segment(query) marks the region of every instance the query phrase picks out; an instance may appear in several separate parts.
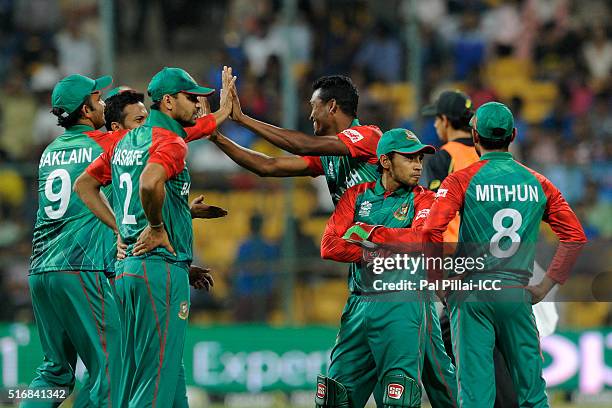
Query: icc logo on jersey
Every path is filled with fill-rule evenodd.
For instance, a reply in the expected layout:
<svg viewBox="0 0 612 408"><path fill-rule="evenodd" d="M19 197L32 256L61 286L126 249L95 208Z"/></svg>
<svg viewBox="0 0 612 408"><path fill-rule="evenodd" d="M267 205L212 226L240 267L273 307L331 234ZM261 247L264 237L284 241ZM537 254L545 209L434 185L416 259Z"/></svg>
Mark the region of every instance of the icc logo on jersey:
<svg viewBox="0 0 612 408"><path fill-rule="evenodd" d="M181 302L179 309L178 317L183 320L186 320L189 314L189 306L187 302L186 301L182 301L184 302Z"/></svg>

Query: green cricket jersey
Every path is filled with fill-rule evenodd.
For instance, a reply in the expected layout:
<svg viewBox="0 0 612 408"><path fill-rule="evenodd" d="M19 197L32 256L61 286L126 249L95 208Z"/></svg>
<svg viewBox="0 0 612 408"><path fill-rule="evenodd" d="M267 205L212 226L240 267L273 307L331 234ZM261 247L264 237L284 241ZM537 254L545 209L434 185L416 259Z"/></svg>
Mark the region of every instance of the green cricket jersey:
<svg viewBox="0 0 612 408"><path fill-rule="evenodd" d="M474 271L473 276L483 276L493 273L498 277L522 285L527 284L532 275L537 240L541 220L548 222L562 241L586 241L581 227L574 214L555 186L543 176L515 161L510 153L492 152L482 156L479 162L448 176L439 188L426 227L433 242L442 242L441 234L450 220L460 210L461 220L459 234L459 244L455 257L484 257L484 268Z"/></svg>
<svg viewBox="0 0 612 408"><path fill-rule="evenodd" d="M113 231L96 218L73 191L74 182L87 166L101 154L107 144L114 143L121 134L97 131L90 127L81 124L70 128L48 145L43 153L39 163L38 188L39 206L33 236L30 274L35 274L62 270L75 271L104 271L109 272L114 269L115 247L115 239ZM110 199L110 188L102 191Z"/></svg>
<svg viewBox="0 0 612 408"><path fill-rule="evenodd" d="M348 148L351 156L304 156L310 169L314 171L316 175L325 175L329 189L334 205L336 205L346 190L350 187L363 183L376 180L379 175L377 171L377 163L376 148L382 133L378 127L372 125L362 126L356 118L351 124L351 127L336 135Z"/></svg>
<svg viewBox="0 0 612 408"><path fill-rule="evenodd" d="M132 249L139 236L148 224L139 196L140 178L147 163L156 163L162 165L166 171L168 179L165 184L165 197L162 212L163 221L171 243L177 255L172 255L164 248L157 248L144 256L161 257L169 262L182 263L190 263L192 259L192 243L193 239L192 222L188 199L190 187L190 177L185 161L187 153L187 146L184 138L188 136L182 126L167 115L153 109L142 127L130 131L107 152L103 153L86 171L105 185L112 183L113 207L122 240L128 245L128 256L131 256Z"/></svg>
<svg viewBox="0 0 612 408"><path fill-rule="evenodd" d="M328 222L322 239L321 250L323 258L344 262L350 262L349 288L352 293L373 293L381 291L406 290L398 287L382 286L382 282L400 284L405 280L415 281L424 277L422 266L412 270L413 263L406 268L398 269L375 273L371 259L364 260L364 250L357 245L351 243L342 238L345 233L356 221L376 227L367 239L376 244L384 244L407 248L411 244L416 244L420 251L421 239L420 231L428 214L435 194L419 185L413 188L401 188L391 193L386 192L380 178L376 182L363 183L348 189L342 197ZM382 257L395 255L379 253L372 256Z"/></svg>

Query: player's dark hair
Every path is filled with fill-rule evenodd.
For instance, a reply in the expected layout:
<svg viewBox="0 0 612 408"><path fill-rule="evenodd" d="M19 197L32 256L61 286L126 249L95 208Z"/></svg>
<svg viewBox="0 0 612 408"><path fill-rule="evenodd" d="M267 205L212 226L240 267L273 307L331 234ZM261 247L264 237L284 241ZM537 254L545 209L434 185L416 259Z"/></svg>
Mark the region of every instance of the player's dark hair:
<svg viewBox="0 0 612 408"><path fill-rule="evenodd" d="M106 128L110 131L112 122L117 122L123 124L125 117L124 108L129 105L144 102L144 94L129 90L119 93L105 100L106 106L104 115Z"/></svg>
<svg viewBox="0 0 612 408"><path fill-rule="evenodd" d="M320 90L319 96L323 102L327 102L333 98L342 111L346 114L352 117L356 117L359 97L358 91L350 78L342 75L331 75L322 77L314 81L312 88L313 91Z"/></svg>
<svg viewBox="0 0 612 408"><path fill-rule="evenodd" d="M479 135L479 142L482 147L487 150L503 150L508 149L509 145L511 142L512 137L510 136L505 139L501 140L497 140L487 139ZM505 133L505 130L497 127L494 131L498 130Z"/></svg>
<svg viewBox="0 0 612 408"><path fill-rule="evenodd" d="M90 95L74 112L67 114L63 108L56 107L51 110L51 113L57 116L58 120L57 124L62 127L66 129L76 125L82 117L82 110L83 106L87 106L92 110L94 109L92 101Z"/></svg>
<svg viewBox="0 0 612 408"><path fill-rule="evenodd" d="M384 169L379 160L377 164L377 172L380 174L382 174ZM390 161L391 161L394 156L397 153L393 151L385 154Z"/></svg>
<svg viewBox="0 0 612 408"><path fill-rule="evenodd" d="M471 131L470 120L473 114L473 112L469 111L472 113L467 113L462 116L461 118L457 119L449 119L452 128L456 130L460 130L465 132L469 132Z"/></svg>

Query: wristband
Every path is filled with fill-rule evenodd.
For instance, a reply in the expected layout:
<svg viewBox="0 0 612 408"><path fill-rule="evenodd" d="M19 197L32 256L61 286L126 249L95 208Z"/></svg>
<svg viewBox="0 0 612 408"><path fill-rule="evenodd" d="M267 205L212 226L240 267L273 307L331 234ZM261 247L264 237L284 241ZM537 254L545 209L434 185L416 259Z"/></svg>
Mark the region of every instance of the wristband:
<svg viewBox="0 0 612 408"><path fill-rule="evenodd" d="M156 225L151 225L153 224L149 223L149 227L153 229L156 229L164 226L163 220L162 222Z"/></svg>

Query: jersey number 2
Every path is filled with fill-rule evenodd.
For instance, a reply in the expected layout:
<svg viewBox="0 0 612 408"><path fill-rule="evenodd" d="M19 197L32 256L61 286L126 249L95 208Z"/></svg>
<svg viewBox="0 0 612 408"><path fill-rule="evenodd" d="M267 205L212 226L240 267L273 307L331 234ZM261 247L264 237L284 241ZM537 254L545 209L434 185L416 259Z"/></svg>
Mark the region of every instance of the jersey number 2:
<svg viewBox="0 0 612 408"><path fill-rule="evenodd" d="M517 232L522 224L522 216L519 211L509 208L498 210L495 214L492 221L494 229L497 231L492 237L490 243L490 251L492 255L498 258L508 258L515 254L519 248L521 237ZM500 243L503 237L506 237L510 239L512 243L508 248L504 249L501 248ZM505 218L511 218L511 223L507 228L502 224Z"/></svg>
<svg viewBox="0 0 612 408"><path fill-rule="evenodd" d="M124 203L123 215L122 224L132 225L137 223L134 215L128 213L130 203L132 195L133 187L131 177L129 173L122 173L119 178L120 182L119 186L122 190L125 184L126 192Z"/></svg>

